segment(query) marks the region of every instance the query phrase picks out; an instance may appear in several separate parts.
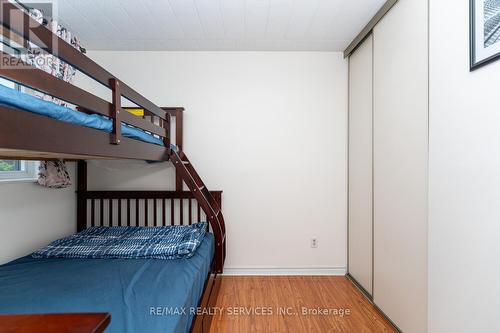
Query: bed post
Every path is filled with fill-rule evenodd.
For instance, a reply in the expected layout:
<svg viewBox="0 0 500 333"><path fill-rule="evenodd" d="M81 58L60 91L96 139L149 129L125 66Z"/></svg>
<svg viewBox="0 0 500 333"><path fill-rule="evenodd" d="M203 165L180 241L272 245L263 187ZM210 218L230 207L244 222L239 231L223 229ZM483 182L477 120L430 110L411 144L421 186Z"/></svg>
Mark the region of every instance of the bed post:
<svg viewBox="0 0 500 333"><path fill-rule="evenodd" d="M118 80L114 78L111 78L109 83L112 91L112 108L111 112L113 124L112 128L111 139L111 143L117 145L121 143L121 117L120 113L121 109L121 91L120 84Z"/></svg>
<svg viewBox="0 0 500 333"><path fill-rule="evenodd" d="M179 150L179 151L183 151L183 113L184 109L182 108L178 108L175 110L176 124L176 144ZM183 191L183 180L182 178L177 171L175 171L176 175L176 191Z"/></svg>
<svg viewBox="0 0 500 333"><path fill-rule="evenodd" d="M226 256L226 238L224 237L221 244L222 248L222 252L220 255L222 256L215 262L219 265L216 265L215 270L216 272L221 273L222 273L225 260ZM222 211L222 191L217 191L212 193L214 199L219 206L219 207Z"/></svg>
<svg viewBox="0 0 500 333"><path fill-rule="evenodd" d="M86 229L87 221L87 202L86 198L87 186L87 165L86 161L78 161L77 168L77 230L78 232Z"/></svg>
<svg viewBox="0 0 500 333"><path fill-rule="evenodd" d="M168 151L168 155L170 156L171 142L171 116L167 111L165 114L165 118L163 122L163 126L165 130L164 144L166 148L167 146ZM161 119L158 120L161 122Z"/></svg>

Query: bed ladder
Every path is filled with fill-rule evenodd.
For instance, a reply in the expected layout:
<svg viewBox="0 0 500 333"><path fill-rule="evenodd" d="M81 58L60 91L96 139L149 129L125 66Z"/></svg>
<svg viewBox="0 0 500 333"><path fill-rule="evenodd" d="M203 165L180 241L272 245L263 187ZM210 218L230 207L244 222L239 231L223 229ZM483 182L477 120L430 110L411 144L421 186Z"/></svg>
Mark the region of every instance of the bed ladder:
<svg viewBox="0 0 500 333"><path fill-rule="evenodd" d="M208 189L184 152L176 149L171 149L170 159L175 168L177 173L182 179L200 205L206 215L214 235L216 244L215 249L215 257L214 268L217 273L222 273L225 256L225 224L221 208Z"/></svg>

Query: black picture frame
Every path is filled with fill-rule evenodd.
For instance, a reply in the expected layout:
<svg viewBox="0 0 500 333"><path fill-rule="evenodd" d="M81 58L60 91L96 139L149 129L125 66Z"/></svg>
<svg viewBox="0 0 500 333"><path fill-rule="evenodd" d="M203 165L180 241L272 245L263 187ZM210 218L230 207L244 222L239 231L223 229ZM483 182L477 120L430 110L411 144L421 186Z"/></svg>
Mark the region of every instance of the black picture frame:
<svg viewBox="0 0 500 333"><path fill-rule="evenodd" d="M486 1L484 0L470 0L469 7L470 5L469 11L470 19L469 26L470 24L469 32L470 36L469 40L470 46L470 70L471 72L500 59L500 51L493 55L484 59L476 60L476 23L477 25L476 18L476 1Z"/></svg>

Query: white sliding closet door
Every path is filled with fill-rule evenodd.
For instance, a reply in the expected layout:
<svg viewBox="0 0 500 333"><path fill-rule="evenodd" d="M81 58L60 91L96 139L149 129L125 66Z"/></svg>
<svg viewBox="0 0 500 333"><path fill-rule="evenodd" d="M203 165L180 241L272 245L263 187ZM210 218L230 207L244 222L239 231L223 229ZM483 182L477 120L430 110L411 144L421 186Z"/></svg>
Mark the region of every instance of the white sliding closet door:
<svg viewBox="0 0 500 333"><path fill-rule="evenodd" d="M374 301L392 320L405 333L421 333L427 331L427 183L428 137L428 28L427 1L417 0L399 0L374 29L374 176Z"/></svg>
<svg viewBox="0 0 500 333"><path fill-rule="evenodd" d="M349 64L349 266L349 273L371 296L372 292L372 262L373 258L372 253L372 137L372 115L373 109L372 100L373 78L372 74L373 64L373 39L370 35L350 57Z"/></svg>

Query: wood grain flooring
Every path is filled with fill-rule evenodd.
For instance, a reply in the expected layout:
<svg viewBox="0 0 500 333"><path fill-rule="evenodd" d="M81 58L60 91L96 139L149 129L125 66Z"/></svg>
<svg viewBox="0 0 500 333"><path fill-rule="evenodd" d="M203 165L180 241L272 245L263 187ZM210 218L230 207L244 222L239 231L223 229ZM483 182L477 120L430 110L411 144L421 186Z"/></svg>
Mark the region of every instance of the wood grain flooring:
<svg viewBox="0 0 500 333"><path fill-rule="evenodd" d="M274 332L300 332L315 333L340 332L344 333L381 332L397 332L392 326L346 277L318 276L237 276L224 276L216 307L212 310L215 314L211 328L211 333Z"/></svg>

